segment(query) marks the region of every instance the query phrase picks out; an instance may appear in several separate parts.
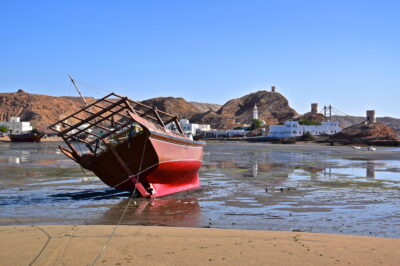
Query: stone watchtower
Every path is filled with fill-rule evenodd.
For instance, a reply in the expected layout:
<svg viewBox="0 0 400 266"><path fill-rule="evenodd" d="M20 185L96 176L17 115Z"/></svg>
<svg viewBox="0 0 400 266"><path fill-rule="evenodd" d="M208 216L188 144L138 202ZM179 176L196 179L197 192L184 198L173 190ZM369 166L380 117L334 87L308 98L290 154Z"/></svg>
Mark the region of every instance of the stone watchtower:
<svg viewBox="0 0 400 266"><path fill-rule="evenodd" d="M366 122L373 123L377 122L376 121L376 119L375 110L367 110L366 113L367 118Z"/></svg>
<svg viewBox="0 0 400 266"><path fill-rule="evenodd" d="M275 86L271 86L271 92L274 93L276 92L276 87Z"/></svg>
<svg viewBox="0 0 400 266"><path fill-rule="evenodd" d="M253 110L253 119L258 119L258 109L256 104L255 103Z"/></svg>
<svg viewBox="0 0 400 266"><path fill-rule="evenodd" d="M318 103L312 103L311 106L311 113L315 114L318 113Z"/></svg>

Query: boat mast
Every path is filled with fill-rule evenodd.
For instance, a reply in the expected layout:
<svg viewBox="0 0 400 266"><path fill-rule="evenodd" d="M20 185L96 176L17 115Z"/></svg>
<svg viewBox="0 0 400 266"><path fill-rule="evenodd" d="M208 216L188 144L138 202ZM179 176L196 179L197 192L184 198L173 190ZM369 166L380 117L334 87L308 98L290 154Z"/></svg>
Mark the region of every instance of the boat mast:
<svg viewBox="0 0 400 266"><path fill-rule="evenodd" d="M72 83L80 96L84 102L86 107L87 105L88 107L88 105L85 99L82 95L79 89L76 84L74 79L69 75L68 75Z"/></svg>

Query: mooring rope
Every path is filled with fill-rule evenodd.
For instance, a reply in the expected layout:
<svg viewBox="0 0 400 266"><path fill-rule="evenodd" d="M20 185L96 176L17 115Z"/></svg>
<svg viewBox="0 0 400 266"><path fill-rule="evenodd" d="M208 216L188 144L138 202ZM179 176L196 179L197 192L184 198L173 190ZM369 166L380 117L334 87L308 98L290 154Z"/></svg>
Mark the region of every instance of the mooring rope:
<svg viewBox="0 0 400 266"><path fill-rule="evenodd" d="M106 242L97 255L94 260L91 264L92 266L95 265L95 264L107 247L109 243L113 237L115 233L117 228L121 223L130 205L134 195L136 192L136 185L139 181L139 178L144 157L147 142L149 135L147 132L146 136L145 141L142 152L141 159L139 166L137 177L134 190L133 190L128 202L122 214L119 219L117 224L114 227L111 233ZM128 180L130 179L130 175L127 179ZM114 188L119 185L115 185L117 186L113 186Z"/></svg>

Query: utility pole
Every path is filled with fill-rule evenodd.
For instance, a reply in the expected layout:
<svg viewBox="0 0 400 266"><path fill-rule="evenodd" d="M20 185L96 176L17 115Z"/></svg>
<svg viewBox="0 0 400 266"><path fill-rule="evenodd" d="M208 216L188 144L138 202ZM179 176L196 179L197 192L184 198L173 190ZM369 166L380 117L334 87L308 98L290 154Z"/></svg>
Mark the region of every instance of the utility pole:
<svg viewBox="0 0 400 266"><path fill-rule="evenodd" d="M332 107L333 106L329 105L329 120L331 120L332 112Z"/></svg>

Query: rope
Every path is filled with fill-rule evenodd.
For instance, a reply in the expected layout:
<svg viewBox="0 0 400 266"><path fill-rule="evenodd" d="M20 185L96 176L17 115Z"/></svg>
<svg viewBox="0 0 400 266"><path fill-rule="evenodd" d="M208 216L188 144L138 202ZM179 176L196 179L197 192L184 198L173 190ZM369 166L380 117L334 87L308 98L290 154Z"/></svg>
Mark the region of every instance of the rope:
<svg viewBox="0 0 400 266"><path fill-rule="evenodd" d="M91 264L92 266L95 265L95 264L100 257L101 255L107 247L109 243L114 235L117 228L120 224L132 200L135 189L130 196L130 198L127 205L125 207L124 211L121 216L118 222L114 227L112 232L108 238L107 241L95 258L93 262Z"/></svg>
<svg viewBox="0 0 400 266"><path fill-rule="evenodd" d="M143 164L144 155L146 148L148 137L148 133L147 131L145 141L142 152L140 164L139 165L138 174L134 175L137 176L137 177L134 190L133 190L127 205L126 205L124 210L118 222L114 227L110 235L105 244L99 252L92 263L90 264L93 266L97 261L100 257L101 255L107 247L109 243L114 235L117 228L121 223L124 217L133 198L133 196L136 192L136 185L139 181L139 176L141 172L142 162ZM132 177L130 176L126 179L128 180ZM119 185L115 185L117 186L113 186L114 188Z"/></svg>
<svg viewBox="0 0 400 266"><path fill-rule="evenodd" d="M108 94L113 92L112 90L104 88L101 88L89 83L81 81L75 79L73 79L77 82L81 84L85 85L86 89L86 90L90 90L95 91L98 93L102 92L100 93L104 94L102 93L106 93Z"/></svg>

